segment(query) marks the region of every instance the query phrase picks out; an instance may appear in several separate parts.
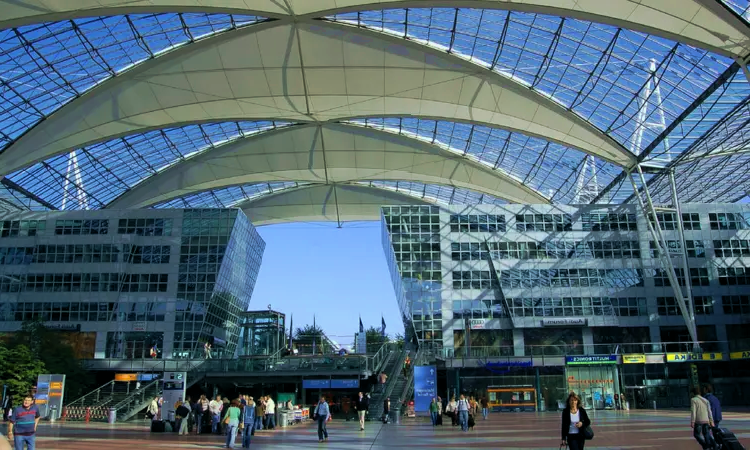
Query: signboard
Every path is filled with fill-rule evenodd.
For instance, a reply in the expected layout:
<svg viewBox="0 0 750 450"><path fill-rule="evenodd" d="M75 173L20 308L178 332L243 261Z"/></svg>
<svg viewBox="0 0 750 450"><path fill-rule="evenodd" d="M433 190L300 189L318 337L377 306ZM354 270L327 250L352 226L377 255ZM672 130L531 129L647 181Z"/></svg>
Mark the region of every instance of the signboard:
<svg viewBox="0 0 750 450"><path fill-rule="evenodd" d="M155 380L159 378L159 374L151 373L138 373L137 376L137 381L151 381Z"/></svg>
<svg viewBox="0 0 750 450"><path fill-rule="evenodd" d="M414 366L414 401L415 405L414 410L417 412L428 412L432 398L436 398L437 396L436 370L435 366Z"/></svg>
<svg viewBox="0 0 750 450"><path fill-rule="evenodd" d="M484 329L486 325L487 321L487 319L470 319L469 321L470 329Z"/></svg>
<svg viewBox="0 0 750 450"><path fill-rule="evenodd" d="M730 360L749 359L750 359L750 351L740 351L738 352L734 352L730 353Z"/></svg>
<svg viewBox="0 0 750 450"><path fill-rule="evenodd" d="M545 327L562 326L587 326L587 318L546 318L541 320L541 326Z"/></svg>
<svg viewBox="0 0 750 450"><path fill-rule="evenodd" d="M137 321L133 323L132 327L132 331L146 331L146 322L144 321Z"/></svg>
<svg viewBox="0 0 750 450"><path fill-rule="evenodd" d="M330 379L330 389L355 389L359 388L359 379Z"/></svg>
<svg viewBox="0 0 750 450"><path fill-rule="evenodd" d="M137 381L138 379L138 374L136 373L116 373L114 379L114 381L119 382L124 382Z"/></svg>
<svg viewBox="0 0 750 450"><path fill-rule="evenodd" d="M355 353L360 354L367 354L367 341L365 332L355 333Z"/></svg>
<svg viewBox="0 0 750 450"><path fill-rule="evenodd" d="M723 354L720 352L716 352L712 353L703 353L699 354L687 353L667 353L667 362L680 362L703 361L719 361L723 360Z"/></svg>
<svg viewBox="0 0 750 450"><path fill-rule="evenodd" d="M162 411L166 411L166 415L162 412L161 419L175 420L175 410L174 406L176 402L184 400L186 393L186 388L187 372L164 372L164 377L162 381L163 391L162 395L163 399L162 406Z"/></svg>
<svg viewBox="0 0 750 450"><path fill-rule="evenodd" d="M617 364L617 355L605 355L601 356L566 356L566 365L596 365L613 364Z"/></svg>
<svg viewBox="0 0 750 450"><path fill-rule="evenodd" d="M622 357L623 364L645 364L646 362L646 355L644 354L623 354Z"/></svg>
<svg viewBox="0 0 750 450"><path fill-rule="evenodd" d="M35 402L40 412L40 417L45 418L56 419L60 417L62 410L64 394L65 378L65 374L43 374L38 376L37 387Z"/></svg>
<svg viewBox="0 0 750 450"><path fill-rule="evenodd" d="M314 380L303 380L303 389L327 389L331 388L331 384L330 380L312 379Z"/></svg>

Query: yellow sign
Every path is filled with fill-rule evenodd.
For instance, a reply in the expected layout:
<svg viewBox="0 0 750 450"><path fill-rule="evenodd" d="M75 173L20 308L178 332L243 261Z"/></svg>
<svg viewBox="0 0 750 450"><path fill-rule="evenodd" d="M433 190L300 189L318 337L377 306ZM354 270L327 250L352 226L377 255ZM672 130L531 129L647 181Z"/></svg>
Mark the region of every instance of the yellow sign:
<svg viewBox="0 0 750 450"><path fill-rule="evenodd" d="M741 351L737 352L734 352L730 353L730 359L732 360L745 359L750 359L750 351Z"/></svg>
<svg viewBox="0 0 750 450"><path fill-rule="evenodd" d="M646 362L646 355L644 354L623 354L622 356L622 360L624 364L645 364Z"/></svg>
<svg viewBox="0 0 750 450"><path fill-rule="evenodd" d="M51 382L50 385L50 390L61 390L62 388L62 383L60 382Z"/></svg>
<svg viewBox="0 0 750 450"><path fill-rule="evenodd" d="M122 382L138 381L137 380L137 374L135 373L119 373L115 374L115 381Z"/></svg>
<svg viewBox="0 0 750 450"><path fill-rule="evenodd" d="M667 353L667 362L681 362L704 361L719 361L723 360L723 354L719 352L712 353L704 353L700 354L686 353Z"/></svg>

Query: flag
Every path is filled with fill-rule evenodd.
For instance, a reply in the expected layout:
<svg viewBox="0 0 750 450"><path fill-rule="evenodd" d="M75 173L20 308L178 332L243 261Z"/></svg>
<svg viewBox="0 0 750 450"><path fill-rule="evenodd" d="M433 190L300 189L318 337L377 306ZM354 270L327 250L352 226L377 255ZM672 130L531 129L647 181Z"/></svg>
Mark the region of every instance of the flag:
<svg viewBox="0 0 750 450"><path fill-rule="evenodd" d="M313 355L316 354L316 342L315 335L317 331L317 329L315 321L315 316L314 314L314 318L313 329L314 329L312 345L312 353Z"/></svg>
<svg viewBox="0 0 750 450"><path fill-rule="evenodd" d="M360 315L359 322L359 331L360 333L364 333L364 328L363 323Z"/></svg>
<svg viewBox="0 0 750 450"><path fill-rule="evenodd" d="M382 315L381 316L381 336L384 337L386 336L385 332L386 328L386 324Z"/></svg>
<svg viewBox="0 0 750 450"><path fill-rule="evenodd" d="M290 319L289 338L289 350L292 350L293 348L293 314L292 314Z"/></svg>

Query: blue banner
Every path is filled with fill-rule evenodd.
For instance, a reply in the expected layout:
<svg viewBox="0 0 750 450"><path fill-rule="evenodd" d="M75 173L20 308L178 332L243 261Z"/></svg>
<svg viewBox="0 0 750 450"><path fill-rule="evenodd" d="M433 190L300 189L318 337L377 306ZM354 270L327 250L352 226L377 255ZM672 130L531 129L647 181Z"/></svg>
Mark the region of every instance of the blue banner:
<svg viewBox="0 0 750 450"><path fill-rule="evenodd" d="M429 412L429 407L432 399L437 397L436 372L435 366L414 366L414 386L415 412Z"/></svg>
<svg viewBox="0 0 750 450"><path fill-rule="evenodd" d="M303 380L303 388L308 389L329 389L331 386L330 380L313 379L311 380Z"/></svg>
<svg viewBox="0 0 750 450"><path fill-rule="evenodd" d="M355 389L359 388L359 379L330 379L330 389Z"/></svg>

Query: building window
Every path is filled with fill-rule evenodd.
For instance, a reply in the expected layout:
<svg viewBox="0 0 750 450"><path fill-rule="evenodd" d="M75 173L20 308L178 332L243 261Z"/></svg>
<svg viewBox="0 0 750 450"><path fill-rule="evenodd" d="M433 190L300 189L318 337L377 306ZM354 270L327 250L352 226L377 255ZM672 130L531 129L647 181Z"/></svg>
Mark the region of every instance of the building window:
<svg viewBox="0 0 750 450"><path fill-rule="evenodd" d="M610 299L615 313L618 316L627 317L646 316L648 315L646 298L640 297L629 297L625 298L614 298Z"/></svg>
<svg viewBox="0 0 750 450"><path fill-rule="evenodd" d="M572 216L569 214L518 214L515 216L516 224L516 230L521 232L528 231L557 232L568 231L572 231Z"/></svg>
<svg viewBox="0 0 750 450"><path fill-rule="evenodd" d="M0 237L33 236L44 234L46 227L46 221L42 220L8 220L4 221L0 221Z"/></svg>
<svg viewBox="0 0 750 450"><path fill-rule="evenodd" d="M746 285L750 284L750 268L740 267L719 267L718 270L719 281L721 285Z"/></svg>
<svg viewBox="0 0 750 450"><path fill-rule="evenodd" d="M691 286L708 286L710 285L707 268L690 268ZM666 287L671 286L666 270L662 269L655 269L654 282L655 280L655 286L664 286ZM675 273L678 279L680 286L685 286L684 270L681 268L675 268Z"/></svg>
<svg viewBox="0 0 750 450"><path fill-rule="evenodd" d="M167 292L168 274L130 274L108 273L48 273L46 274L36 274L22 275L15 277L0 278L0 292Z"/></svg>
<svg viewBox="0 0 750 450"><path fill-rule="evenodd" d="M610 316L615 315L616 311L613 307L613 303L608 297L564 297L560 298L508 298L507 301L510 306L513 315L517 317L559 317L582 316Z"/></svg>
<svg viewBox="0 0 750 450"><path fill-rule="evenodd" d="M473 271L452 271L453 281L453 289L490 289L491 285L490 272L488 271L473 270Z"/></svg>
<svg viewBox="0 0 750 450"><path fill-rule="evenodd" d="M666 212L657 212L657 217L659 221L660 227L663 230L678 230L678 226L676 213ZM683 213L682 216L684 230L701 230L699 213ZM653 216L649 214L649 219L654 226Z"/></svg>
<svg viewBox="0 0 750 450"><path fill-rule="evenodd" d="M449 221L451 232L487 232L492 233L506 231L505 215L463 215L451 214Z"/></svg>
<svg viewBox="0 0 750 450"><path fill-rule="evenodd" d="M705 249L703 241L699 240L687 240L686 243L688 257L698 257L702 258L705 257ZM669 249L669 254L681 254L681 245L680 241L674 240L667 240L666 242ZM659 248L654 241L650 241L651 257L654 258L659 258Z"/></svg>
<svg viewBox="0 0 750 450"><path fill-rule="evenodd" d="M566 287L599 287L622 288L643 286L643 271L639 269L585 269L553 269L531 270L512 269L500 271L500 283L503 288Z"/></svg>
<svg viewBox="0 0 750 450"><path fill-rule="evenodd" d="M125 244L123 247L124 260L129 263L138 264L168 264L170 260L170 253L171 249L169 245L157 245L149 246L131 245Z"/></svg>
<svg viewBox="0 0 750 450"><path fill-rule="evenodd" d="M730 239L732 240L714 240L713 242L715 254L716 257L750 257L750 241L746 240Z"/></svg>
<svg viewBox="0 0 750 450"><path fill-rule="evenodd" d="M657 297L657 302L658 314L661 316L681 316L682 314L675 298L673 297ZM708 315L713 314L713 298L709 296L694 296L693 300L695 304L695 315ZM688 302L687 307L689 311L690 307Z"/></svg>
<svg viewBox="0 0 750 450"><path fill-rule="evenodd" d="M737 230L750 228L750 212L746 213L710 213L709 216L710 226L712 230Z"/></svg>
<svg viewBox="0 0 750 450"><path fill-rule="evenodd" d="M636 241L569 241L552 240L541 242L488 242L491 259L570 259L574 258L589 259L625 259L640 258L640 244Z"/></svg>
<svg viewBox="0 0 750 450"><path fill-rule="evenodd" d="M33 263L105 263L118 262L120 253L119 246L111 244L76 244L72 245L36 245L33 257Z"/></svg>
<svg viewBox="0 0 750 450"><path fill-rule="evenodd" d="M120 219L118 223L118 234L134 234L144 236L170 236L172 232L173 219Z"/></svg>
<svg viewBox="0 0 750 450"><path fill-rule="evenodd" d="M56 220L55 229L55 235L89 235L108 234L109 220L105 219L99 220Z"/></svg>
<svg viewBox="0 0 750 450"><path fill-rule="evenodd" d="M33 261L34 247L2 247L0 250L0 265L28 265Z"/></svg>
<svg viewBox="0 0 750 450"><path fill-rule="evenodd" d="M729 296L722 296L722 303L724 314L729 315L746 315L750 314L750 296L746 295L731 295Z"/></svg>
<svg viewBox="0 0 750 450"><path fill-rule="evenodd" d="M637 222L635 214L601 213L587 213L581 215L582 227L582 231L637 231Z"/></svg>

